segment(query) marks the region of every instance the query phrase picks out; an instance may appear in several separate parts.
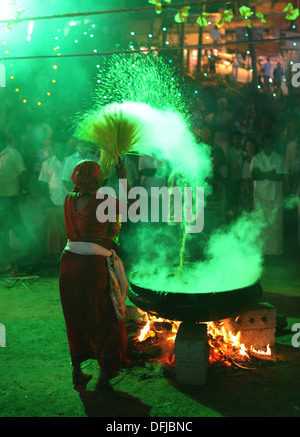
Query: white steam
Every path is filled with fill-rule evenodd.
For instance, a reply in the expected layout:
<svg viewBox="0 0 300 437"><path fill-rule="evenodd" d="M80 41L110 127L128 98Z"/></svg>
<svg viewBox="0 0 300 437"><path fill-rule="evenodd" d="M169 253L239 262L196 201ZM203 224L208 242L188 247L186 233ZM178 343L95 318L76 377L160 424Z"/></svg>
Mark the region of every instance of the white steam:
<svg viewBox="0 0 300 437"><path fill-rule="evenodd" d="M168 291L184 293L219 292L242 288L253 284L261 278L263 261L262 250L263 241L261 238L262 224L260 215L256 213L242 215L229 229L219 229L212 234L205 247L205 260L190 263L186 262L183 266L181 277L179 273L179 253L178 246L171 256L171 249L163 244L153 251L154 236L149 233L145 234L141 232L137 237L136 243L143 254L135 268L132 277L134 283L143 287L159 291ZM147 256L147 247L150 252L152 256ZM190 241L186 241L187 249ZM170 237L170 245L173 242Z"/></svg>
<svg viewBox="0 0 300 437"><path fill-rule="evenodd" d="M204 187L206 178L210 176L212 169L212 165L209 148L205 143L197 144L182 115L176 111L170 110L162 110L156 109L147 104L135 102L125 102L121 104L116 103L109 105L109 110L121 110L125 115L135 119L141 127L141 134L140 139L136 145L142 154L146 154L167 162L173 172L182 174L192 186Z"/></svg>
<svg viewBox="0 0 300 437"><path fill-rule="evenodd" d="M204 260L184 263L181 275L179 275L180 253L184 227L179 228L170 226L160 228L156 226L138 227L136 233L132 236L138 261L134 265L134 282L144 287L161 291L196 293L203 292L215 292L236 289L251 285L261 278L262 270L262 244L261 235L262 223L260 215L254 213L241 216L234 224L229 227L215 231L209 238L204 247ZM150 155L160 160L166 161L172 173L180 172L186 179L190 186L205 186L205 195L211 194L206 181L211 174L212 164L209 147L204 144L197 144L185 121L181 115L175 111L159 110L143 103L128 102L121 104L112 104L110 109L121 110L127 115L136 119L141 126L140 139L136 145L140 148L141 153ZM189 249L190 239L186 238L186 249ZM204 243L199 235L199 245Z"/></svg>

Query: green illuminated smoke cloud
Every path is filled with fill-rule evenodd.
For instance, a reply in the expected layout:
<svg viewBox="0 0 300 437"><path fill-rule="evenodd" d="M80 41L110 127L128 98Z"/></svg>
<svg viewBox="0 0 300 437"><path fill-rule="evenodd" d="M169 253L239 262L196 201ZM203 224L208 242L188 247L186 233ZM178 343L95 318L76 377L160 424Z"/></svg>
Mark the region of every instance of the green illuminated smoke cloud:
<svg viewBox="0 0 300 437"><path fill-rule="evenodd" d="M205 144L197 145L189 127L191 110L192 94L183 77L172 65L169 61L155 54L131 53L133 54L117 54L104 59L100 66L100 71L97 77L97 85L93 98L93 107L82 117L96 116L102 108L114 110L121 110L129 117L134 117L142 127L141 139L138 144L141 153L150 155L168 162L168 171L175 173L181 172L187 179L187 183L193 186L206 186L206 194L210 193L209 188L206 184L206 179L210 176L212 168L209 148Z"/></svg>
<svg viewBox="0 0 300 437"><path fill-rule="evenodd" d="M142 55L134 56L113 57L99 77L100 82L95 94L94 107L85 116L96 115L102 108L120 110L129 117L134 117L141 126L141 136L138 144L141 153L145 153L167 162L168 175L179 172L185 176L187 186L204 186L206 197L210 192L207 180L211 173L212 165L209 146L202 144L197 144L189 128L189 94L185 88L180 88L180 79L176 78L173 70L161 59ZM251 285L260 278L262 271L262 242L261 237L262 221L259 215L253 213L243 215L232 226L217 230L211 234L188 237L186 243L187 251L193 239L203 256L197 258L202 260L184 264L181 277L178 273L181 245L184 229L182 225L174 226L151 224L138 224L122 237L123 252L133 259L131 273L135 272L134 281L146 288L151 288L156 290L193 293L230 290ZM204 230L210 225L204 222Z"/></svg>
<svg viewBox="0 0 300 437"><path fill-rule="evenodd" d="M171 226L152 233L146 228L140 227L134 237L135 246L140 256L136 258L137 262L134 266L131 277L134 283L153 290L186 293L219 292L241 288L254 284L262 276L262 264L263 260L261 232L263 227L260 214L256 213L242 215L231 227L216 230L204 244L204 257L199 261L185 263L180 278L178 272L180 244L180 232L176 233ZM202 243L200 234L191 238L197 239L200 248ZM188 250L190 242L186 242L186 250Z"/></svg>
<svg viewBox="0 0 300 437"><path fill-rule="evenodd" d="M180 174L191 187L203 187L212 172L212 165L209 148L205 143L197 144L195 139L182 115L177 111L169 109L162 110L153 107L145 103L126 101L122 103L112 103L89 112L78 126L76 134L79 138L92 142L100 148L106 149L105 142L120 142L120 149L125 137L128 143L132 143L126 127L136 125L136 129L130 129L133 135L134 151L144 155L149 155L165 162L164 169L166 175ZM109 115L115 120L119 120L119 124L111 124L106 120L110 120Z"/></svg>
<svg viewBox="0 0 300 437"><path fill-rule="evenodd" d="M169 174L173 173L177 174L180 173L192 187L198 186L203 187L206 183L207 178L211 175L212 166L209 147L203 143L197 144L193 135L190 131L186 122L181 114L174 110L161 110L144 103L134 102L125 102L122 104L111 104L112 110L120 110L132 119L135 119L140 127L140 137L136 144L136 147L140 153L149 155L166 162Z"/></svg>
<svg viewBox="0 0 300 437"><path fill-rule="evenodd" d="M222 291L240 288L253 284L260 278L262 271L262 241L261 237L262 223L260 213L243 214L232 226L217 230L204 242L201 235L187 238L186 249L189 249L190 240L197 238L205 257L200 261L185 264L181 276L178 275L178 270L183 227L169 226L153 227L151 230L151 225L138 227L132 241L125 240L129 248L134 241L134 251L140 255L133 269L139 273L135 277L139 283L145 287L163 291L184 292L197 292ZM136 117L141 126L141 150L145 150L151 155L159 159L166 160L171 172L181 173L184 177L188 186L205 186L206 196L211 192L206 182L211 170L211 161L209 148L204 144L197 144L189 130L187 124L181 115L174 111L156 109L143 103L129 102L124 102L121 106L124 113L131 117ZM203 225L209 227L209 222Z"/></svg>

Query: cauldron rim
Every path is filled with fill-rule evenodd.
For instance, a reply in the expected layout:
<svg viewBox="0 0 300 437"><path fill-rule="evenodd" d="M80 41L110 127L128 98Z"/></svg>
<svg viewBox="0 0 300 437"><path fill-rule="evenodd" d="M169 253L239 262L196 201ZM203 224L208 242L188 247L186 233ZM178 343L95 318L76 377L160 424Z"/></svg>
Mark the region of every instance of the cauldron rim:
<svg viewBox="0 0 300 437"><path fill-rule="evenodd" d="M129 299L135 305L142 310L156 316L171 320L206 322L214 320L219 320L236 316L247 310L252 308L259 302L263 292L258 279L257 281L248 286L232 290L217 292L188 293L166 292L161 292L139 286L130 281Z"/></svg>
<svg viewBox="0 0 300 437"><path fill-rule="evenodd" d="M253 287L260 283L262 279L262 277L260 277L255 281L244 286L220 291L194 292L181 292L162 290L151 288L146 287L138 284L133 280L132 279L132 275L130 274L128 278L129 278L129 283L135 287L135 288L139 288L141 290L149 291L161 294L165 294L180 295L184 296L191 295L211 295L225 293L232 293L236 291L236 292Z"/></svg>

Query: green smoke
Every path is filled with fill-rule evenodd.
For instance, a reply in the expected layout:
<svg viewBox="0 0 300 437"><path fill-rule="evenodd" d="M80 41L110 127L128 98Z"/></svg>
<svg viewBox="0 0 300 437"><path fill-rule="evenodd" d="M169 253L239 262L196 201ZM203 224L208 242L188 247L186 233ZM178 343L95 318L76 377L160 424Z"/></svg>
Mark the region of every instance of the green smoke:
<svg viewBox="0 0 300 437"><path fill-rule="evenodd" d="M211 234L205 230L210 227L210 223L204 223L204 232L193 236L189 236L184 240L184 224L170 225L163 223L138 223L126 230L121 238L123 246L122 253L131 260L130 268L134 282L146 288L165 291L194 293L231 290L251 285L259 279L262 273L262 244L261 233L263 222L259 214L244 214L232 225L218 229ZM140 153L150 155L166 163L165 168L170 179L175 175L183 176L184 184L191 187L205 187L205 196L211 194L208 183L212 168L210 149L207 145L197 143L190 130L189 120L190 108L190 94L186 86L180 87L181 79L163 59L141 54L137 56L122 55L113 57L101 71L98 79L99 83L94 96L94 107L82 117L89 117L101 112L101 108L108 109L112 108L123 111L124 115L135 119L140 128L138 145ZM182 272L178 274L179 265L182 261L180 254L189 254L192 244L198 256L184 260ZM182 241L185 241L185 251L182 250Z"/></svg>
<svg viewBox="0 0 300 437"><path fill-rule="evenodd" d="M242 215L233 225L221 228L212 233L208 241L203 241L201 234L189 238L196 238L199 249L202 243L203 255L201 261L185 262L180 278L178 273L180 242L180 233L177 228L177 237L174 228L165 226L164 230L160 230L157 234L149 232L149 229L140 227L135 236L135 243L141 256L136 258L137 263L132 270L131 278L135 284L154 290L185 293L218 292L246 287L253 284L261 278L263 261L262 250L263 239L261 239L262 223L260 215L256 213ZM186 244L186 251L189 251L189 239Z"/></svg>

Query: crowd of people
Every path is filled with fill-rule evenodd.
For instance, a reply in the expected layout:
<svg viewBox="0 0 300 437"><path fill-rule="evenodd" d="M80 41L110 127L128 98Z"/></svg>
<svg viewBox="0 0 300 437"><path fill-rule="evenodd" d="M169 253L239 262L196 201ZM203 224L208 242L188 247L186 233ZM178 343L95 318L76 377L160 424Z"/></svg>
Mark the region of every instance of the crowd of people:
<svg viewBox="0 0 300 437"><path fill-rule="evenodd" d="M283 209L285 203L296 208L300 192L300 139L297 127L299 118L298 104L296 99L291 107L279 102L272 107L263 105L259 114L253 101L243 104L233 112L228 107L228 103L225 98L221 98L217 101L216 110L206 115L203 107L202 124L199 129L199 113L195 114L195 133L199 140L211 145L214 165L214 174L212 179L213 193L208 199L208 207L210 199L218 199L217 206L219 210L221 219L226 222L236 218L244 211L249 212L259 210L263 213L265 222L264 233L265 244L264 251L265 255L280 255L284 252L283 231ZM297 240L300 245L300 225L298 222ZM292 201L286 203L287 198Z"/></svg>
<svg viewBox="0 0 300 437"><path fill-rule="evenodd" d="M33 135L27 133L20 135L9 129L0 131L0 225L1 264L4 270L9 270L14 261L25 257L31 254L42 255L58 259L66 243L66 236L63 206L66 194L74 188L71 179L73 169L77 163L84 159L99 160L99 154L91 150L91 145L63 135L56 135L47 123L42 123L35 127Z"/></svg>
<svg viewBox="0 0 300 437"><path fill-rule="evenodd" d="M28 126L21 132L11 126L0 132L0 269L2 273L10 270L14 262L33 253L60 261L59 289L73 368L72 380L75 389L80 391L93 376L82 373L81 363L88 359L96 359L99 364L100 374L94 390L104 393L112 392L110 380L118 374L122 366L133 365L127 355L126 300L128 285L115 241L120 228L114 223L97 221L96 210L104 199L98 200L95 193L103 184L101 169L99 165L100 151L91 144L54 130L49 123L41 122ZM298 133L298 122L300 115L300 101L289 108L280 101L272 109L260 106L262 110L259 114L253 101L244 101L234 112L225 98L218 98L211 112L199 98L191 115L191 128L195 137L195 148L204 143L210 146L213 170L208 185L205 226L212 227L232 222L244 212L261 211L263 222L264 255L280 255L284 252L283 213L284 199L294 197L293 207L300 211L300 137ZM115 186L119 179L127 178L129 187L142 186L151 194L151 187L168 185L170 181L164 167L165 163L151 156L128 155L113 168L107 186ZM298 211L298 244L300 244L300 216ZM118 201L116 214L121 213Z"/></svg>
<svg viewBox="0 0 300 437"><path fill-rule="evenodd" d="M298 131L298 120L300 116L300 105L297 99L291 107L279 100L272 108L265 105L255 105L253 98L248 101L241 100L241 107L231 109L226 98L218 98L211 112L199 98L196 103L192 118L192 129L198 143L204 142L211 147L213 163L213 175L210 181L212 192L208 198L208 208L213 204L222 221L229 221L238 217L242 211L250 212L260 205L264 212L266 219L277 225L275 234L270 235L269 241L273 241L270 248L266 248L265 254L279 254L283 252L282 233L282 209L284 196L300 196L300 139ZM20 133L11 126L0 132L0 223L1 265L4 270L15 259L30 253L33 247L36 253L59 257L66 241L63 207L66 194L74 188L71 178L73 169L82 159L89 159L99 162L99 152L89 144L78 140L73 136L59 133L47 122L41 122ZM149 189L153 186L163 186L169 182L162 178L160 168L163 164L148 156L131 156L124 159L130 186L143 186ZM300 244L300 236L298 232L298 244ZM278 241L278 246L274 245L274 241ZM262 108L259 113L257 107Z"/></svg>

